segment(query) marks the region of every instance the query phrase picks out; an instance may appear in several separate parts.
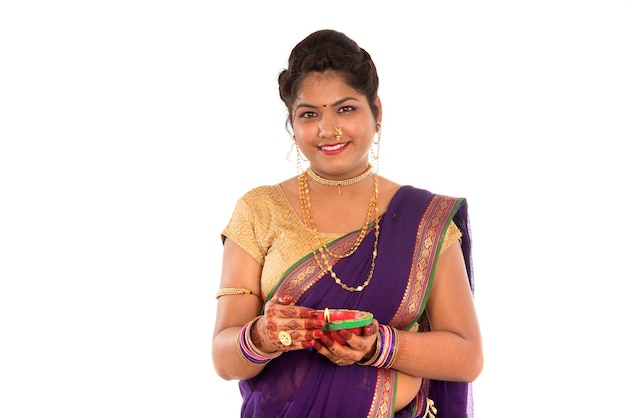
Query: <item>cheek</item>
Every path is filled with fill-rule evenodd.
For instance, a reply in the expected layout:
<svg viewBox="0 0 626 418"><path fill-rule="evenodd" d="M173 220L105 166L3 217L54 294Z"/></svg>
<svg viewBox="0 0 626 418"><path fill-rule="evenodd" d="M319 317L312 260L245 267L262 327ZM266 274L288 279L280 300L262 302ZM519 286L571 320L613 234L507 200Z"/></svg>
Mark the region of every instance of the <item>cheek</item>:
<svg viewBox="0 0 626 418"><path fill-rule="evenodd" d="M293 130L294 134L297 140L303 142L307 142L316 139L317 135L317 130L310 124L293 124Z"/></svg>

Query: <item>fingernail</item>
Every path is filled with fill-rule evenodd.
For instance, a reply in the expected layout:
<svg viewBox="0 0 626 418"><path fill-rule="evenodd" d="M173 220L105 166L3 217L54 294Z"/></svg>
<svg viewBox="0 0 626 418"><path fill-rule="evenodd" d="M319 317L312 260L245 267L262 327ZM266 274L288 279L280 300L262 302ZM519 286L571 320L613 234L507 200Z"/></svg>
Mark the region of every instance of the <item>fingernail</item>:
<svg viewBox="0 0 626 418"><path fill-rule="evenodd" d="M286 294L284 294L278 296L278 301L283 304L289 304L292 300L291 296Z"/></svg>
<svg viewBox="0 0 626 418"><path fill-rule="evenodd" d="M324 336L324 335L323 331L319 330L315 331L314 332L314 337L316 338L320 338Z"/></svg>

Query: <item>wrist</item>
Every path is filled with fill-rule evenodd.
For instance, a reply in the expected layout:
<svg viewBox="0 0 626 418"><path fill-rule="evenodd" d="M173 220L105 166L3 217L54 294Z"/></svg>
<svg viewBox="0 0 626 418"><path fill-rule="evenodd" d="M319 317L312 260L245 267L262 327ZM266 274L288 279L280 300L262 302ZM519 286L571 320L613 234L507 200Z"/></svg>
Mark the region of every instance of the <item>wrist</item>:
<svg viewBox="0 0 626 418"><path fill-rule="evenodd" d="M261 350L252 340L251 331L255 324L261 316L258 316L245 324L239 334L238 343L238 350L241 358L249 364L258 365L265 365L273 359L279 356L283 352L277 351L269 353Z"/></svg>
<svg viewBox="0 0 626 418"><path fill-rule="evenodd" d="M369 366L379 368L391 368L396 357L398 340L397 331L395 328L385 325L379 325L376 344L366 357L359 362L356 363L363 366ZM369 355L373 350L373 354Z"/></svg>
<svg viewBox="0 0 626 418"><path fill-rule="evenodd" d="M377 347L379 346L379 342L380 334L377 334L377 336L376 340L372 345L370 349L361 359L358 363L367 363L371 361L375 356L377 352Z"/></svg>
<svg viewBox="0 0 626 418"><path fill-rule="evenodd" d="M276 354L280 351L277 348L267 336L267 332L262 330L266 330L266 327L260 328L264 323L264 319L263 315L260 315L251 321L250 330L250 339L252 343L258 350L262 352L266 352L270 355Z"/></svg>

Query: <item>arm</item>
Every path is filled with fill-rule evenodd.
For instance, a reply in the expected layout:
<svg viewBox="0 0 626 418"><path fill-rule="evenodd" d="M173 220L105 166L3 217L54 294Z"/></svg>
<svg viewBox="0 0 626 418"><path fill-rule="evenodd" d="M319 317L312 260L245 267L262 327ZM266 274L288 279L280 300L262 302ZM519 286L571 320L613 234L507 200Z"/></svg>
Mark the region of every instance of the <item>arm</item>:
<svg viewBox="0 0 626 418"><path fill-rule="evenodd" d="M256 317L261 311L262 307L259 299L253 295L234 295L220 297L217 302L217 309L212 346L212 356L215 369L218 375L226 380L250 378L262 371L263 365L251 365L242 359L237 348L239 334L244 324ZM258 296L261 292L260 285L261 265L251 256L227 238L224 243L220 288L232 287L237 288L246 287Z"/></svg>
<svg viewBox="0 0 626 418"><path fill-rule="evenodd" d="M246 288L256 295L232 295L220 297L217 304L217 312L213 338L212 353L214 366L219 376L227 380L253 378L266 366L262 364L251 364L242 358L238 347L240 334L244 325L258 316L262 308L259 298L255 296L261 294L260 281L262 266L251 256L231 240L225 239L224 246L222 273L220 287ZM312 308L291 305L289 298L278 296L266 302L264 315L250 326L250 339L258 350L277 355L281 352L314 346L313 340L322 336L323 320L314 317ZM293 342L288 346L281 344L277 334L283 330L289 332Z"/></svg>
<svg viewBox="0 0 626 418"><path fill-rule="evenodd" d="M397 331L396 356L391 367L407 375L450 381L473 381L480 374L483 365L482 342L477 318L469 285L460 243L456 242L442 253L439 258L429 300L427 304L427 310L431 324L431 332L421 332ZM361 359L371 358L376 348L376 339L370 336L377 332L368 330L364 333L364 337L358 337L349 333L345 335L347 346L336 344L331 341L324 341L324 346L318 347L319 352L330 358L343 358L342 364L350 364Z"/></svg>
<svg viewBox="0 0 626 418"><path fill-rule="evenodd" d="M481 336L460 244L456 242L439 256L430 296L426 309L431 323L431 332L414 332L398 331L398 349L397 356L393 364L393 368L410 375L442 380L457 381L472 381L477 378L483 368L483 357Z"/></svg>

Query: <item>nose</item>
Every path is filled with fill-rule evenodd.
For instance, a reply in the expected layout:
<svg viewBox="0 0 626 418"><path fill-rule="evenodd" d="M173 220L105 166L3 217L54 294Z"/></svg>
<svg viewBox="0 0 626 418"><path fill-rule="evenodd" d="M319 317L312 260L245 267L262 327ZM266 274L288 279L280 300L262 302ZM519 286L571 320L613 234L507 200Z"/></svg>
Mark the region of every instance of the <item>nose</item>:
<svg viewBox="0 0 626 418"><path fill-rule="evenodd" d="M322 116L319 121L318 134L320 138L329 139L334 139L337 135L341 135L336 130L337 124L334 118L326 116Z"/></svg>

